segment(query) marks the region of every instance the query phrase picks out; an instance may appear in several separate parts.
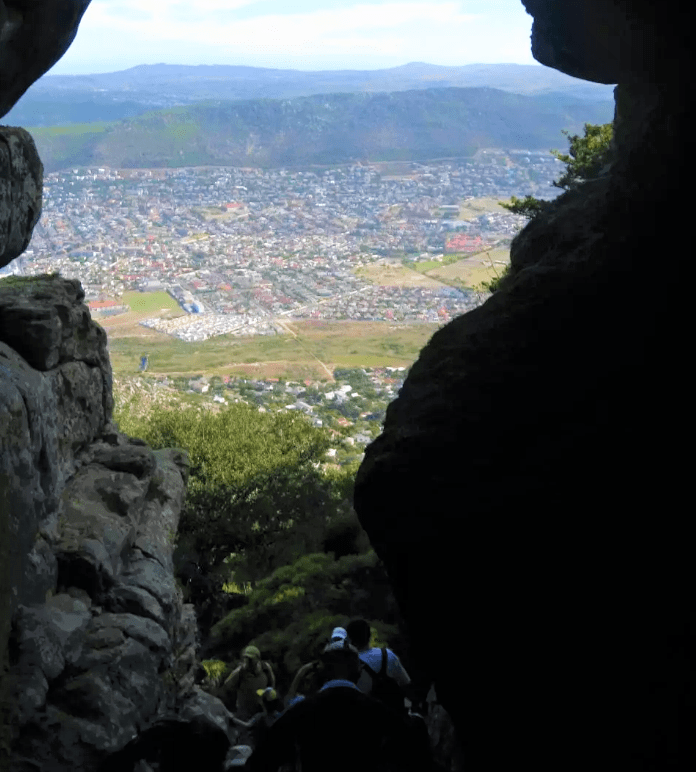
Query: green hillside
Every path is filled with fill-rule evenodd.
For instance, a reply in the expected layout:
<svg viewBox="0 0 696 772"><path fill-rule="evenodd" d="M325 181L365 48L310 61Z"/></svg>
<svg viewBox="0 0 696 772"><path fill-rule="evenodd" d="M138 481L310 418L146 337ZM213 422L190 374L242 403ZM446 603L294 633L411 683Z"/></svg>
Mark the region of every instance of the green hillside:
<svg viewBox="0 0 696 772"><path fill-rule="evenodd" d="M612 119L613 103L580 103L570 100L564 105L554 96L523 96L493 89L442 88L390 93L321 95L291 99L204 103L155 111L117 122L31 129L47 172L71 166L103 165L115 168L145 168L214 165L272 167L337 164L359 161L412 160L470 156L481 147L544 149L557 144L560 130L581 131L584 122L604 123Z"/></svg>

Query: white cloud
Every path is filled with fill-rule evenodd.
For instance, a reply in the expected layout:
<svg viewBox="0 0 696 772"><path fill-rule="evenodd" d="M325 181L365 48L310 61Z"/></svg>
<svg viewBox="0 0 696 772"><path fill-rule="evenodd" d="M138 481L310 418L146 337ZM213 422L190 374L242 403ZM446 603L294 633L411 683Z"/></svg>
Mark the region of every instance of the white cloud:
<svg viewBox="0 0 696 772"><path fill-rule="evenodd" d="M196 0L195 4L166 0L93 0L83 19L77 39L59 67L62 72L72 71L79 60L119 61L121 67L144 63L231 63L285 67L301 62L310 64L342 57L347 66L360 67L360 59L391 58L394 64L417 60L443 64L500 61L533 61L529 52L529 29L532 23L518 0L498 0L490 5L446 0L357 1L352 5L300 12L301 0L291 13L263 13L268 4L254 0ZM479 12L465 13L467 6Z"/></svg>
<svg viewBox="0 0 696 772"><path fill-rule="evenodd" d="M123 0L118 5L96 1L89 7L96 12L85 15L80 34L86 33L87 28L108 28L114 33L128 33L156 39L213 45L240 45L271 36L286 49L296 49L311 43L320 44L326 35L361 30L366 31L399 29L415 23L460 25L478 17L472 14L461 14L459 2L396 2L376 5L364 3L342 8L304 13L266 15L249 18L235 19L230 10L253 5L257 0L198 0L193 7L164 0L148 0L147 5L138 0Z"/></svg>

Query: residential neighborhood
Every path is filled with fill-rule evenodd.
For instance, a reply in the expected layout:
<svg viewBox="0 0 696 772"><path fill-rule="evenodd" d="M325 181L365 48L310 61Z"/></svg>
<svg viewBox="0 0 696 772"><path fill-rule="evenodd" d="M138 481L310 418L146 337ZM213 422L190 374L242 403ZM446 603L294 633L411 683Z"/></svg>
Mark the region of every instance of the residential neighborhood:
<svg viewBox="0 0 696 772"><path fill-rule="evenodd" d="M119 170L106 168L70 169L46 175L42 216L28 249L3 272L29 274L58 271L64 276L81 280L94 314L113 315L123 311L123 292L166 290L182 309L180 318L143 320L142 324L190 342L218 335L273 335L282 331L281 320L291 318L446 321L481 303L481 293L455 286L381 286L355 274L358 268L383 262L442 260L453 253L466 254L508 243L525 220L502 209L473 216L463 214L465 202L487 197L494 202L528 194L551 199L560 192L551 185L560 163L546 151L480 151L475 159L420 163L368 164L326 169L254 169L218 167Z"/></svg>
<svg viewBox="0 0 696 772"><path fill-rule="evenodd" d="M387 406L397 395L409 371L404 367L380 367L376 368L346 368L333 370L333 381L309 381L295 382L280 378L270 379L239 378L224 376L187 378L177 377L149 377L145 374L134 378L118 378L114 384L118 399L127 399L129 394L148 395L150 403L188 395L195 400L194 404L205 405L212 409L240 403L255 406L260 412L279 411L295 411L315 426L326 428L335 439L335 444L327 453L326 464L339 466L361 459L366 446L381 432Z"/></svg>

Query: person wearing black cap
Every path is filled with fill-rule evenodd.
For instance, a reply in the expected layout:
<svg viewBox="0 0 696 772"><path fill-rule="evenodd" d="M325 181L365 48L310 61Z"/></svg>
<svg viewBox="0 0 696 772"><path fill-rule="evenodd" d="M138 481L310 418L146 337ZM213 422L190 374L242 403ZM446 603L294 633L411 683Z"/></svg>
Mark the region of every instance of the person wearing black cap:
<svg viewBox="0 0 696 772"><path fill-rule="evenodd" d="M422 772L431 768L431 761L420 744L414 740L406 722L382 703L360 692L356 685L361 672L357 649L344 638L327 644L321 655L325 682L317 694L308 697L287 710L270 728L247 762L247 769L253 772L276 772L285 765L299 765L303 772L356 772L381 772L386 769L402 772Z"/></svg>

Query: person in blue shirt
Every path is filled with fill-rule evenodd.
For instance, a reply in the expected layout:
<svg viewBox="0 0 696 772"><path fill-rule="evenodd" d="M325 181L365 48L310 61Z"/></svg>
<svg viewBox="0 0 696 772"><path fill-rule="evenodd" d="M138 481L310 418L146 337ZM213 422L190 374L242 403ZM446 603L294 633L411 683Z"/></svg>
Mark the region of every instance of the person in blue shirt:
<svg viewBox="0 0 696 772"><path fill-rule="evenodd" d="M369 623L363 619L357 619L350 622L346 628L350 642L357 648L360 660L376 673L380 672L382 665L382 648L370 647L371 630ZM387 654L386 669L386 675L395 681L406 696L410 693L411 678L404 668L398 656L391 649L386 649ZM372 690L373 678L364 667L357 683L358 688L365 694L370 694Z"/></svg>

